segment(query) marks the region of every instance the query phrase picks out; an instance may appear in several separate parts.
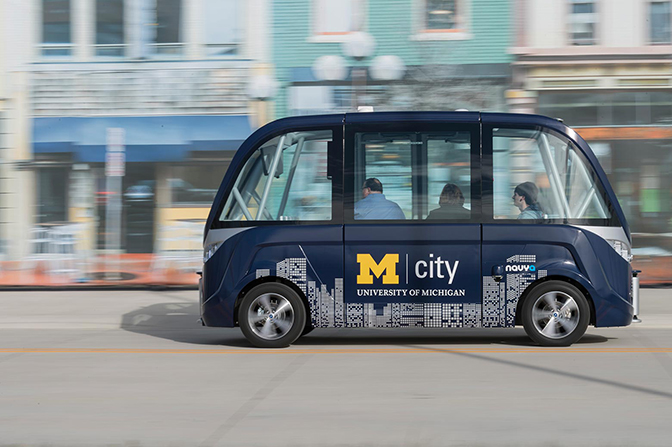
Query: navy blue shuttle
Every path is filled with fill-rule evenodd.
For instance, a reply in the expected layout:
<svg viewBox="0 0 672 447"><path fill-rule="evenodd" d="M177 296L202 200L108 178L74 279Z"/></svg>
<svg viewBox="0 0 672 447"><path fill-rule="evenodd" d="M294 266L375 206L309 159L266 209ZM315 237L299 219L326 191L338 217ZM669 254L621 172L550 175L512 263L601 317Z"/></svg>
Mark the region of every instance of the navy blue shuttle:
<svg viewBox="0 0 672 447"><path fill-rule="evenodd" d="M337 327L523 327L534 342L549 346L567 346L578 340L589 326L629 326L634 316L631 256L631 238L627 222L603 170L585 140L561 122L541 116L463 112L416 112L408 113L364 113L287 118L263 126L242 144L223 180L208 218L204 241L204 264L200 288L201 320L209 327L239 327L252 344L261 347L284 347L314 328Z"/></svg>

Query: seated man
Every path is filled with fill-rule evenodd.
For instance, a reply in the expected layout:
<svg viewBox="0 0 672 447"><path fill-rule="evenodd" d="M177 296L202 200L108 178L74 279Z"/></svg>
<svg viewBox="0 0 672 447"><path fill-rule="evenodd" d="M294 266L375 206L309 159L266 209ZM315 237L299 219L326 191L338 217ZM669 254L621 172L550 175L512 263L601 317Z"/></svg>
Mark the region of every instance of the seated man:
<svg viewBox="0 0 672 447"><path fill-rule="evenodd" d="M538 193L538 187L532 182L525 182L518 185L514 190L514 194L512 197L514 204L521 212L517 219L543 219L544 215L537 201Z"/></svg>
<svg viewBox="0 0 672 447"><path fill-rule="evenodd" d="M452 183L447 183L444 187L439 198L439 203L440 207L430 212L427 219L470 219L470 210L463 207L465 200L464 196L460 188L456 185Z"/></svg>
<svg viewBox="0 0 672 447"><path fill-rule="evenodd" d="M363 198L355 204L354 211L354 216L356 220L362 220L366 219L375 220L393 219L400 220L405 219L405 215L399 205L392 201L386 199L383 193L383 184L376 178L369 178L364 183L362 187L362 194Z"/></svg>

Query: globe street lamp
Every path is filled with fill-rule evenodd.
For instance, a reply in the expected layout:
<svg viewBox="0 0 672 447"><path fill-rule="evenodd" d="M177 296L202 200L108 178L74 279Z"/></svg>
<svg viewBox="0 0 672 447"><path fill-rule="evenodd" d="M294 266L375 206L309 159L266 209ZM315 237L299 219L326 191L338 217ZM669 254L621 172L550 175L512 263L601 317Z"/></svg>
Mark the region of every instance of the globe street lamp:
<svg viewBox="0 0 672 447"><path fill-rule="evenodd" d="M392 55L384 55L374 58L371 65L371 77L376 80L383 81L392 81L402 79L405 72L405 65L399 56Z"/></svg>
<svg viewBox="0 0 672 447"><path fill-rule="evenodd" d="M267 106L266 101L275 96L278 89L278 83L272 76L265 74L253 75L248 83L246 89L247 96L252 100L260 103L257 108L257 123L258 127L267 122Z"/></svg>
<svg viewBox="0 0 672 447"><path fill-rule="evenodd" d="M326 55L318 58L314 63L312 68L314 76L319 80L328 81L341 81L347 79L347 69L345 60L340 56L330 55Z"/></svg>
<svg viewBox="0 0 672 447"><path fill-rule="evenodd" d="M342 50L345 55L356 62L360 62L372 56L376 47L375 39L367 32L353 32L348 35L346 40L342 44ZM344 81L347 77L346 61L341 56L327 55L318 58L313 65L313 72L316 79L323 81ZM370 71L372 79L383 81L401 80L405 71L405 65L398 56L386 55L376 57L372 63ZM358 91L360 86L365 87L367 78L367 68L353 66L351 70L352 86L352 104L354 110L358 110Z"/></svg>

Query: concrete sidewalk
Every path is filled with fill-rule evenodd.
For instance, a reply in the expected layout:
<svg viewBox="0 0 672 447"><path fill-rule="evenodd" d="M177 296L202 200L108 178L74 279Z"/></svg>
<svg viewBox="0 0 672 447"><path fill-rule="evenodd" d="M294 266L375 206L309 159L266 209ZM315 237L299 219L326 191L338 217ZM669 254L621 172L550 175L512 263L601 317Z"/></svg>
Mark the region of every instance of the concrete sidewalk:
<svg viewBox="0 0 672 447"><path fill-rule="evenodd" d="M48 288L133 287L174 286L198 288L198 277L196 271L201 269L199 259L188 258L184 259L167 257L151 254L123 254L112 257L99 256L87 258L65 259L54 258L28 259L18 262L0 262L0 288Z"/></svg>

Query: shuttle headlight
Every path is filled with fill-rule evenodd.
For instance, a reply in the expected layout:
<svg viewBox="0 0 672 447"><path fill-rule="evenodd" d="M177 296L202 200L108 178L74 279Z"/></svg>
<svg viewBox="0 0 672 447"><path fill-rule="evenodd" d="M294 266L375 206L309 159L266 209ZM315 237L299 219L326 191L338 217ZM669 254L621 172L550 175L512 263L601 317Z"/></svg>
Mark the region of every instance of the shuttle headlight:
<svg viewBox="0 0 672 447"><path fill-rule="evenodd" d="M217 242L219 243L212 244L208 246L204 249L203 260L204 265L216 252L221 246L224 242Z"/></svg>
<svg viewBox="0 0 672 447"><path fill-rule="evenodd" d="M619 240L615 240L607 239L607 240L617 253L627 261L627 262L631 262L632 258L631 248L628 244Z"/></svg>

